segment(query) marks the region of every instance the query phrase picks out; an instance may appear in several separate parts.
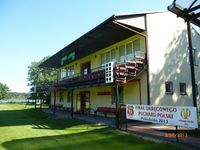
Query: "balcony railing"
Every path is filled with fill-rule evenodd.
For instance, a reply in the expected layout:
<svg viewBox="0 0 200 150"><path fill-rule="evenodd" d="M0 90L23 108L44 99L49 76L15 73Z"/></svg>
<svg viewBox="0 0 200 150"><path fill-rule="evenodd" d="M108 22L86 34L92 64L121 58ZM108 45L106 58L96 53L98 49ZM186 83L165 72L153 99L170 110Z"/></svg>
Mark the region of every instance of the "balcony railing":
<svg viewBox="0 0 200 150"><path fill-rule="evenodd" d="M102 67L97 67L99 68L95 68L89 71L91 72L86 75L83 75L79 73L73 75L68 77L63 78L52 86L57 87L66 87L64 88L76 87L89 84L91 85L92 84L105 83L105 69Z"/></svg>

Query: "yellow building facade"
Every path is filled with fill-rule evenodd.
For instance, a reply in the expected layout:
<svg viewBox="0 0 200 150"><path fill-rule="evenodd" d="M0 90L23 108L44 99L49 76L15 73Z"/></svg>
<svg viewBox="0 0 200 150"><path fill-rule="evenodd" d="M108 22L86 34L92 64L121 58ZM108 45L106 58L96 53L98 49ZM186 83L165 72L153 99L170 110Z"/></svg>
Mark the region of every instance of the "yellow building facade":
<svg viewBox="0 0 200 150"><path fill-rule="evenodd" d="M155 12L153 13L125 14L126 15L114 15L70 44L65 47L39 66L44 67L58 68L58 80L51 87L51 105L55 107L57 105L67 109L73 108L73 112L80 113L85 113L88 109L91 113L95 113L100 107L109 108L115 108L117 110L120 105L128 104L159 105L193 106L192 98L191 79L189 62L186 26L184 20L178 18L173 14L169 12ZM200 74L199 68L200 62L200 42L199 44L200 36L192 27L192 33L193 43L195 51L194 55L195 61L196 85L197 91L199 94ZM113 64L112 71L109 73L107 65L110 65ZM199 95L197 95L197 101L199 107Z"/></svg>

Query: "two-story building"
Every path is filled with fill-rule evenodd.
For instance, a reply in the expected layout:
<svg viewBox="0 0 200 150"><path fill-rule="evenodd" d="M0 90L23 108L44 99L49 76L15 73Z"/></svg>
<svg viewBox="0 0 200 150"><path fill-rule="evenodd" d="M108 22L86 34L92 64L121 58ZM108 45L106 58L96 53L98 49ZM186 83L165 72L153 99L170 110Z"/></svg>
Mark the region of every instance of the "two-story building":
<svg viewBox="0 0 200 150"><path fill-rule="evenodd" d="M58 76L58 80L55 84L51 85L51 105L57 105L61 104L64 107L69 108L73 107L73 111L78 113L80 112L84 113L88 110L95 110L99 107L115 108L116 98L117 96L120 104L138 104L161 105L182 105L193 106L191 78L188 52L187 29L184 20L167 11L165 12L156 12L118 15L114 15L82 36L65 47L40 65L40 67L46 67L57 68L59 71ZM200 72L199 68L200 62L200 35L193 27L192 32L196 79L196 85L197 91L199 91L200 79ZM118 86L118 93L115 89L116 83ZM199 95L197 92L197 99L199 105ZM108 67L109 64L113 64L113 68Z"/></svg>

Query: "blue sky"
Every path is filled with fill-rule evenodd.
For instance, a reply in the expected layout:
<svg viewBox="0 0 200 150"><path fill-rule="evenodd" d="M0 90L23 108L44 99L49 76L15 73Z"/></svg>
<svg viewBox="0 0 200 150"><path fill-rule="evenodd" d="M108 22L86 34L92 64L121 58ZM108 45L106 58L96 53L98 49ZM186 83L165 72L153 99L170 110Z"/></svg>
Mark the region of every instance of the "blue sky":
<svg viewBox="0 0 200 150"><path fill-rule="evenodd" d="M166 10L167 6L171 4L173 0L100 0L0 0L0 82L8 85L12 92L28 92L29 88L27 85L27 73L28 71L27 66L33 61L38 61L48 55L52 55L85 33L90 30L109 17L114 14L127 13L132 13L150 11Z"/></svg>

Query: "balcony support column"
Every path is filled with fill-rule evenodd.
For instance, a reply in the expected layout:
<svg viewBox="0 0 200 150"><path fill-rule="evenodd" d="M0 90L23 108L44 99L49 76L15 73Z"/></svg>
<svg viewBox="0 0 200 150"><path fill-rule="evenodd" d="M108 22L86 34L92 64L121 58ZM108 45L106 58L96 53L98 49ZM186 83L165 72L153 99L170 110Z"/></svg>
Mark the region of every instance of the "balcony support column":
<svg viewBox="0 0 200 150"><path fill-rule="evenodd" d="M54 91L54 100L53 113L54 115L56 112L56 91Z"/></svg>
<svg viewBox="0 0 200 150"><path fill-rule="evenodd" d="M70 96L71 94L71 118L73 118L73 112L74 114L73 109L74 111L73 107L74 109L73 102L73 90L74 92L73 88L70 92L71 92Z"/></svg>

